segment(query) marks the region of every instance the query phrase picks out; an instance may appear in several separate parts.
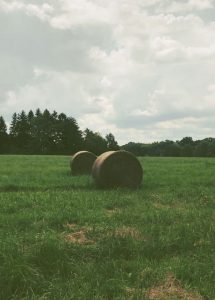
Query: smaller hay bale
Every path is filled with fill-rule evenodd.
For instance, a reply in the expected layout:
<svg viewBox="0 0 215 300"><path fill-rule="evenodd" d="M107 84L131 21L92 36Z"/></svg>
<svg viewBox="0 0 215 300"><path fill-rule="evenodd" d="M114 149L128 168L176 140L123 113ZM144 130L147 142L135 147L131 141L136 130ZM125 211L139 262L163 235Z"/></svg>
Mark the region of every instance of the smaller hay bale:
<svg viewBox="0 0 215 300"><path fill-rule="evenodd" d="M92 169L92 176L97 186L106 188L113 187L123 187L136 188L140 186L142 181L143 175L143 170L141 165L138 159L131 153L123 150L117 151L109 151L104 153L97 158L94 163Z"/></svg>
<svg viewBox="0 0 215 300"><path fill-rule="evenodd" d="M73 175L78 175L91 174L92 167L95 160L96 160L97 156L91 152L87 151L80 151L73 155L72 159L71 157L70 166L72 174Z"/></svg>

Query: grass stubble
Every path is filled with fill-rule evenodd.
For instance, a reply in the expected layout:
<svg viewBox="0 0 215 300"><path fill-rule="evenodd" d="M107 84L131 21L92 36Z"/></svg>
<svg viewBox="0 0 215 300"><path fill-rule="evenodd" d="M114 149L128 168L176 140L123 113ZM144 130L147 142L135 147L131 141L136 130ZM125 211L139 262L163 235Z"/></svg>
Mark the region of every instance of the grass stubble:
<svg viewBox="0 0 215 300"><path fill-rule="evenodd" d="M0 156L0 299L153 299L168 300L181 299L194 300L215 299L214 238L215 159L191 158L140 158L144 171L144 182L142 187L136 190L122 189L111 189L107 190L97 189L89 177L85 176L71 177L68 165L68 157L50 156Z"/></svg>

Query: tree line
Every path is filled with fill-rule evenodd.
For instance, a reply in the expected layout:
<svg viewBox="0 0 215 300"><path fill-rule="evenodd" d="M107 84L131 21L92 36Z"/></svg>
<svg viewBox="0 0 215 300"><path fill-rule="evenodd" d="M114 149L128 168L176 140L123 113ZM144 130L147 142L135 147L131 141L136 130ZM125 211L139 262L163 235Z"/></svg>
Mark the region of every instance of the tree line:
<svg viewBox="0 0 215 300"><path fill-rule="evenodd" d="M71 155L78 151L83 150L90 151L98 155L106 151L113 150L123 149L131 152L137 156L157 156L188 157L196 156L205 157L215 157L215 138L206 138L202 140L193 141L192 137L185 137L181 140L175 142L170 140L161 141L148 144L131 142L120 147L112 133L109 133L103 138L99 132L94 132L87 128L83 131L81 131L76 120L72 117L69 117L63 113L58 114L55 110L51 113L47 108L43 111L37 109L34 113L31 109L27 114L24 110L19 113L14 113L9 128L7 128L4 118L0 115L0 154L56 154Z"/></svg>
<svg viewBox="0 0 215 300"><path fill-rule="evenodd" d="M0 115L0 154L59 154L70 155L81 150L87 150L97 154L97 155L109 150L116 150L120 148L112 133L107 134L105 138L101 136L99 132L94 132L87 128L83 131L81 131L76 121L73 117L69 117L63 113L58 114L55 110L51 114L47 108L43 112L38 108L34 113L31 109L27 114L24 110L19 113L14 113L9 128L7 128L4 118Z"/></svg>
<svg viewBox="0 0 215 300"><path fill-rule="evenodd" d="M159 142L155 142L150 144L136 143L131 142L121 147L124 149L131 152L138 156L156 156L179 157L215 157L215 138L206 138L202 140L198 140L194 141L191 137L184 137L184 138L176 142L169 140Z"/></svg>

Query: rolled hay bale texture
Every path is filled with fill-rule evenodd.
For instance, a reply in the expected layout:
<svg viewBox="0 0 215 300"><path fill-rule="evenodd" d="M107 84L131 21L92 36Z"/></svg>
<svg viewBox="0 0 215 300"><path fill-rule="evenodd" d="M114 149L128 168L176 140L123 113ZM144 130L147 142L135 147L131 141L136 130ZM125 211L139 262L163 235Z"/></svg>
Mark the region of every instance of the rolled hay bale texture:
<svg viewBox="0 0 215 300"><path fill-rule="evenodd" d="M127 151L120 150L118 151L109 151L104 153L97 158L94 163L92 169L92 177L94 178L95 182L98 187L124 187L135 188L139 187L142 181L143 175L143 170L141 165L138 159L131 153Z"/></svg>
<svg viewBox="0 0 215 300"><path fill-rule="evenodd" d="M79 151L73 155L70 162L70 166L72 174L72 175L76 175L91 174L93 164L97 157L96 155L90 152L86 151Z"/></svg>

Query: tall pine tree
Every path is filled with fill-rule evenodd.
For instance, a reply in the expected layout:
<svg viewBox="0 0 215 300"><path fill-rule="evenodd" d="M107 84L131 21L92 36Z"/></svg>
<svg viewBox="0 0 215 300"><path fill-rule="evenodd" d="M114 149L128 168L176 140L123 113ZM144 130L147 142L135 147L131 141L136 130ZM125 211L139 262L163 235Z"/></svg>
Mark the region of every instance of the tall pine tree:
<svg viewBox="0 0 215 300"><path fill-rule="evenodd" d="M68 117L64 114L62 112L58 117L58 149L59 153L64 154L70 154L74 153L78 151L82 148L83 143L82 134L76 121L74 118Z"/></svg>
<svg viewBox="0 0 215 300"><path fill-rule="evenodd" d="M8 151L8 140L7 127L4 119L1 115L0 118L0 153L3 154L7 153Z"/></svg>

